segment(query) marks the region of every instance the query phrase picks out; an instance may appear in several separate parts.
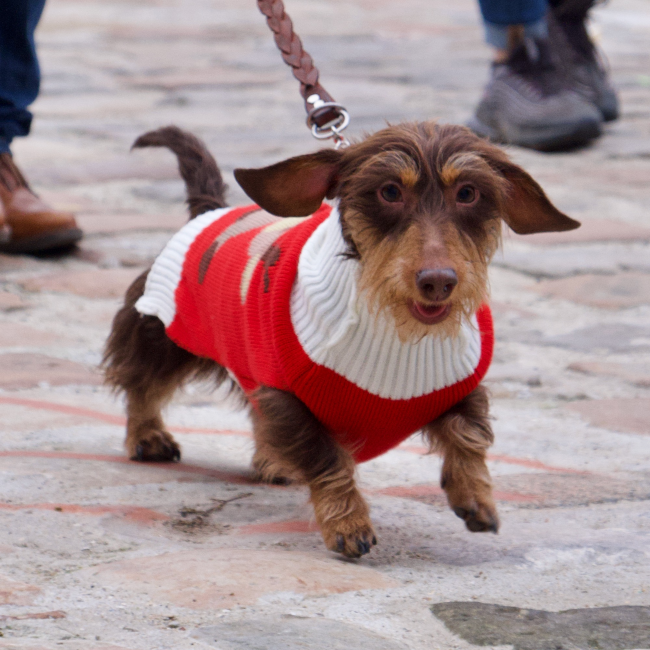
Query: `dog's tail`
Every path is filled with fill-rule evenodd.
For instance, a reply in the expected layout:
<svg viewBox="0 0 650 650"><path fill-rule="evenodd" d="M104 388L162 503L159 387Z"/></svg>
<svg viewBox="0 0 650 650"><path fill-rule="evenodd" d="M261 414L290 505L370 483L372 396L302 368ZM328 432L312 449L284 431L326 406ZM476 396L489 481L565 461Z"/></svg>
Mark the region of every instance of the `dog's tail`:
<svg viewBox="0 0 650 650"><path fill-rule="evenodd" d="M225 194L227 187L224 183L216 161L203 143L193 135L175 126L169 126L143 134L135 141L131 148L139 148L157 146L163 146L169 148L178 158L179 171L186 185L187 199L191 219L205 212L218 208L226 207Z"/></svg>

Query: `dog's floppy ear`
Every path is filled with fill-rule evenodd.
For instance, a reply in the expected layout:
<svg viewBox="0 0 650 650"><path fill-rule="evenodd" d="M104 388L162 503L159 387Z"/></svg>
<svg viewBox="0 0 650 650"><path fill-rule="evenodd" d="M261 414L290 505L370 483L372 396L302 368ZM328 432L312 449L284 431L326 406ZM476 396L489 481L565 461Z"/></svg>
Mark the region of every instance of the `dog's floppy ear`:
<svg viewBox="0 0 650 650"><path fill-rule="evenodd" d="M294 157L261 169L236 169L234 173L236 180L249 197L265 210L277 216L309 216L319 208L324 198L331 198L342 154L335 150L322 150L315 153Z"/></svg>
<svg viewBox="0 0 650 650"><path fill-rule="evenodd" d="M560 212L550 201L540 186L530 175L517 165L500 160L497 165L499 171L509 183L508 194L505 204L505 213L503 217L510 228L518 234L531 234L540 232L561 231L577 229L581 224L577 221Z"/></svg>

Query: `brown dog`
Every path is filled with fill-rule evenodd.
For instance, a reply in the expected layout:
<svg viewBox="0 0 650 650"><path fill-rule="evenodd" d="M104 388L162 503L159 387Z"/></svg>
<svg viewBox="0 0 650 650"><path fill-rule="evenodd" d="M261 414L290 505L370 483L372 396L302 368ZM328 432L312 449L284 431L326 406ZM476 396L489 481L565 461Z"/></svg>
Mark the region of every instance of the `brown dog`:
<svg viewBox="0 0 650 650"><path fill-rule="evenodd" d="M502 220L517 233L570 230L580 225L554 208L538 184L500 150L458 126L421 123L391 126L342 151L324 150L256 170L236 170L236 179L260 208L244 211L213 239L198 263L197 292L204 281L224 320L234 291L242 303L280 296L282 233L308 227L309 220L279 220L316 213L325 198L336 200L337 212L323 221L307 241L322 237L309 254L326 264L328 270L301 285L306 243L290 293L284 293L298 337L320 369L294 391L283 384L263 381L270 371L264 366L252 380L218 345L213 353L192 339L228 340L238 325L202 332L199 325L183 339L175 322L166 322L160 311L143 305L155 289L157 268L137 279L127 293L125 304L115 317L104 360L108 384L126 393L128 418L126 444L129 457L139 460L174 460L180 458L180 448L165 428L160 411L180 385L192 379L212 377L220 384L235 375L250 404L256 445L253 465L265 480L300 479L308 484L315 513L327 547L350 557L364 555L376 542L367 505L354 482L355 462L386 450L379 444L372 453L363 450L371 431L380 426L404 429L394 444L420 428L431 449L444 457L441 482L450 505L471 531L497 531L498 520L485 458L493 437L488 417L488 398L473 365L463 375L452 353L449 363L425 355L428 344L451 350L462 347L465 336L484 348L488 339L477 334L476 316L488 297L487 266L500 241ZM224 188L216 163L198 140L173 126L142 136L134 146L167 146L177 154L192 218L208 219L209 228L221 228L210 211L225 207ZM240 282L223 282L216 259L236 247L237 236L246 237L247 265ZM372 421L376 411L345 406L347 393L356 391L356 383L388 409L404 403L404 409ZM432 407L422 395L433 386L445 399L428 420L409 419L415 411ZM254 321L260 345L277 336L271 325ZM431 379L429 388L418 388L436 364L453 379ZM355 300L341 297L345 290L327 285L331 274ZM328 393L329 384L345 381L345 391ZM258 278L258 293L248 297L251 278ZM359 341L345 329L350 321L355 323ZM333 307L321 310L324 290ZM385 342L372 352L380 329ZM464 393L453 392L458 385L469 386ZM296 323L306 321L302 336ZM300 316L303 302L309 318ZM340 308L341 318L328 318ZM183 275L192 264L187 257ZM364 433L355 439L355 427Z"/></svg>

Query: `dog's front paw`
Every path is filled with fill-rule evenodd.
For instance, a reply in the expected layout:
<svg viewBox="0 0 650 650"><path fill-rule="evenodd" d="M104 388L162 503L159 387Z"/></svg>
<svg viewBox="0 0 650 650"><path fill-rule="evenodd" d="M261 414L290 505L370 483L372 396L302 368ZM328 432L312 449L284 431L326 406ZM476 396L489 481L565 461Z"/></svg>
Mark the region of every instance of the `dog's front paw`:
<svg viewBox="0 0 650 650"><path fill-rule="evenodd" d="M321 525L322 532L325 543L328 549L350 558L358 558L368 553L377 541L371 522L367 519L360 521L354 517L350 517Z"/></svg>
<svg viewBox="0 0 650 650"><path fill-rule="evenodd" d="M489 532L498 533L499 521L498 516L494 507L491 508L483 504L474 503L466 507L453 507L453 512L460 518L464 520L468 530L472 532Z"/></svg>
<svg viewBox="0 0 650 650"><path fill-rule="evenodd" d="M499 528L499 520L495 504L493 500L489 481L480 479L475 481L467 480L455 480L447 476L442 479L442 487L446 491L449 504L454 513L465 522L467 529L472 532L490 532L497 533Z"/></svg>
<svg viewBox="0 0 650 650"><path fill-rule="evenodd" d="M145 431L140 430L136 436L129 436L126 441L127 451L130 459L142 462L149 461L179 461L181 457L181 452L180 447L171 434L166 431L158 429L149 429Z"/></svg>

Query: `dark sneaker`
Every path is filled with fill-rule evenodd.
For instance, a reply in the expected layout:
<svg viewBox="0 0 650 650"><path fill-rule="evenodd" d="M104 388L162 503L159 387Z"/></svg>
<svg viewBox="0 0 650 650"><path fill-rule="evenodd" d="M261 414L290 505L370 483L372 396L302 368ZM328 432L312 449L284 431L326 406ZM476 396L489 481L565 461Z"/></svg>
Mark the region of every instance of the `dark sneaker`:
<svg viewBox="0 0 650 650"><path fill-rule="evenodd" d="M585 144L600 135L602 119L600 111L590 102L577 93L567 88L566 80L551 58L548 41L527 39L513 50L506 62L492 65L492 77L485 90L484 95L468 125L477 134L495 141L546 151L567 149Z"/></svg>
<svg viewBox="0 0 650 650"><path fill-rule="evenodd" d="M548 17L549 41L552 52L557 57L559 67L566 77L571 88L590 101L600 110L605 121L617 120L619 114L618 98L608 79L606 69L599 54L590 38L586 28L587 14L592 5L595 4L594 0L563 0L552 4Z"/></svg>

